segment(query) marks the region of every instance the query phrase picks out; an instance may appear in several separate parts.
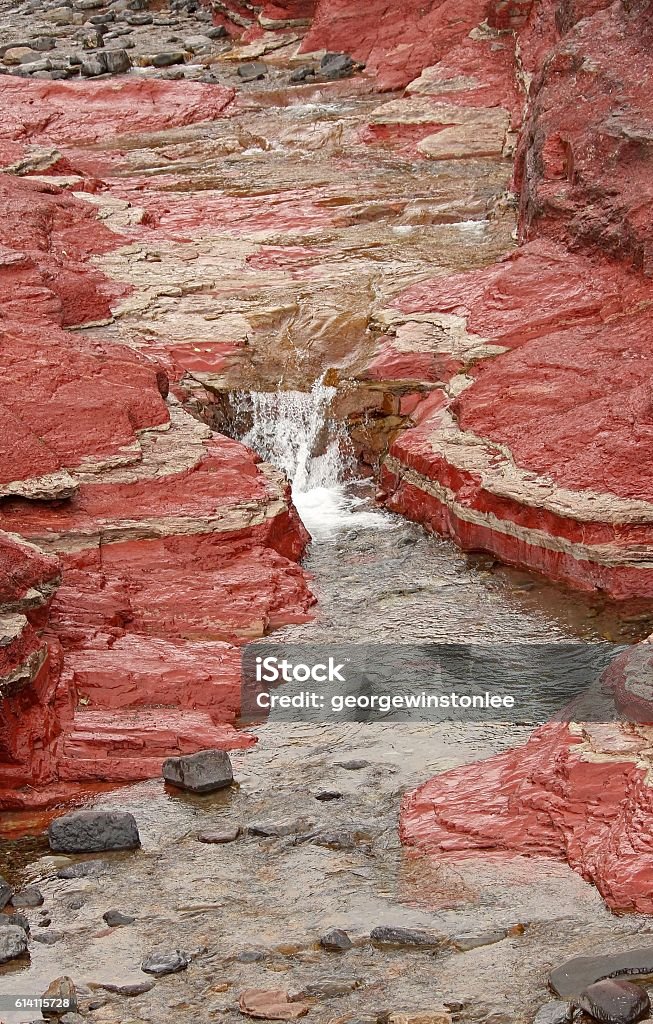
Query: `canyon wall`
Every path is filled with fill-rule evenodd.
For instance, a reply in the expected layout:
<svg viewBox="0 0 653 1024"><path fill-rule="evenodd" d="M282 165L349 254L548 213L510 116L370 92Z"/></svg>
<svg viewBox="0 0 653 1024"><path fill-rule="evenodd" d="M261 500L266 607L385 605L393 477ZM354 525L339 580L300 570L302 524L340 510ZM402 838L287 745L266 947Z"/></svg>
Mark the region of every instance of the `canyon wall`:
<svg viewBox="0 0 653 1024"><path fill-rule="evenodd" d="M298 562L309 539L291 504L288 481L241 445L215 433L189 412L188 396L179 384L184 372L184 347L128 344L111 329L113 307L134 290L108 278L94 262L130 242L119 230L148 234L154 225L144 209L111 197L107 183L97 176L96 140L111 132L117 140L139 130L166 132L225 116L234 96L229 90L201 85L129 80L79 84L18 81L0 78L0 101L4 112L0 144L5 173L0 174L0 283L3 398L0 407L3 458L0 467L0 807L43 806L73 794L81 781L124 782L158 775L164 756L209 747L247 747L254 739L234 728L240 701L240 644L284 623L305 621L314 600Z"/></svg>
<svg viewBox="0 0 653 1024"><path fill-rule="evenodd" d="M653 481L650 476L653 270L651 263L653 126L650 97L653 9L649 3L614 2L535 4L526 23L517 30L515 74L524 92L524 119L517 136L513 195L518 217L517 246L489 268L424 281L400 294L393 303L401 323L452 322L492 350L450 365L450 375L411 414L417 425L397 437L382 468L382 495L388 506L455 540L463 549L485 551L573 586L619 599L653 596ZM626 723L555 722L536 731L524 747L434 778L405 798L400 825L403 842L447 860L495 852L563 858L598 888L611 908L651 913L651 814L650 647L643 645L620 657L602 682ZM445 63L425 70L408 94L433 95L454 78L451 53ZM403 356L404 376L410 377L410 357ZM420 377L416 353L412 376Z"/></svg>
<svg viewBox="0 0 653 1024"><path fill-rule="evenodd" d="M473 360L417 413L418 427L398 438L382 471L388 505L455 539L463 548L484 550L582 589L603 591L616 599L653 594L652 542L651 417L651 167L650 102L646 94L651 74L651 9L647 3L578 6L537 5L518 37L518 72L524 84L530 83L523 127L519 134L514 187L519 209L519 246L493 267L421 283L399 296L394 304L405 317L439 314L460 317L468 331L494 347L492 359Z"/></svg>

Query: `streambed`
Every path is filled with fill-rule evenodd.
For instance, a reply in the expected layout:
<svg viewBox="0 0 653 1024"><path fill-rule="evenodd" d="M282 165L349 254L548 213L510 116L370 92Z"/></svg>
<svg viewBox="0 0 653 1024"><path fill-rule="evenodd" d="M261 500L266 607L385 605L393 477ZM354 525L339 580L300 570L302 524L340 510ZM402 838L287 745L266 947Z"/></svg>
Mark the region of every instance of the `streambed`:
<svg viewBox="0 0 653 1024"><path fill-rule="evenodd" d="M236 999L245 987L307 992L313 1021L368 1020L395 1008L425 1009L445 1001L460 1021L528 1021L546 996L546 970L574 954L636 946L650 926L640 917L613 918L596 892L564 864L541 860L485 858L448 865L401 848L395 829L402 793L434 774L517 745L529 735L528 726L468 723L442 725L278 722L258 727L258 746L233 756L238 788L215 797L197 798L166 792L158 780L103 794L96 803L132 809L142 830L143 848L138 854L114 855L100 878L61 881L52 874L61 859L52 858L39 840L30 840L13 879L38 883L58 941L54 945L32 944L31 961L0 971L0 993L40 993L55 976L69 973L79 986L93 1021L127 1024L240 1019ZM319 600L317 621L276 633L283 641L425 642L496 641L629 640L644 626L624 623L613 612L520 573L463 555L450 544L374 506L368 482L346 480L334 451L321 470L285 466L304 482L295 499L315 537L306 561ZM466 952L382 950L369 943L370 930L383 924L433 929L449 936L514 933ZM100 985L141 983L140 960L155 948L183 948L195 954L189 971L160 980L148 993L130 998L105 992ZM317 944L320 935L335 927L345 928L355 944L347 954L328 953ZM238 840L218 847L197 841L200 831L240 827ZM125 928L105 928L101 915L113 907L137 918ZM247 829L261 823L270 836L249 835ZM267 457L275 458L274 436L268 432ZM7 1024L34 1018L4 1013ZM325 790L340 795L327 801L316 798ZM37 933L38 911L27 912Z"/></svg>
<svg viewBox="0 0 653 1024"><path fill-rule="evenodd" d="M309 992L311 1022L371 1020L388 1011L447 1003L457 1020L495 1023L529 1021L546 996L547 969L572 955L645 945L646 919L609 915L597 893L561 862L488 858L447 865L400 848L395 827L403 793L434 774L514 746L526 739L530 728L520 725L311 723L261 725L256 748L233 756L237 789L202 800L166 792L159 779L104 793L95 802L133 810L141 826L143 850L109 858L109 868L96 879L61 881L41 838L9 843L4 854L12 881L38 883L52 924L41 930L39 910L27 911L33 932L61 936L52 944L33 942L30 959L0 969L0 994L39 994L61 973L74 977L90 1020L116 1024L239 1021L238 994L247 987ZM125 154L131 170L161 189L182 226L186 193L224 194L233 208L233 222L221 230L201 220L172 239L149 242L148 259L132 260L129 246L102 259L102 269L134 287L135 301L108 332L126 344L193 344L205 336L207 349L234 337L242 343L225 372L195 375L203 387L253 389L254 421L236 433L295 478L294 499L314 539L305 562L319 600L316 621L276 633L281 641L421 642L634 642L652 630L640 611L615 610L481 558L470 558L422 529L376 508L370 481L357 481L337 421L325 431L331 398L322 385L309 394L307 383L336 363L353 376L372 354L368 322L403 288L439 272L484 266L509 246L513 224L484 216L508 183L508 164L437 169L406 152L362 145L358 134L380 101L377 96L292 101L287 92L242 101L239 116L167 139L167 163L140 139ZM511 931L510 935L466 952L382 951L368 942L371 929L383 924L434 929L450 936ZM153 949L177 947L195 954L189 971L162 980L141 996L108 995L101 985L142 983L141 959ZM316 941L332 927L347 928L355 945L346 955L327 953ZM197 841L200 831L235 827L243 830L235 842L215 847ZM108 930L101 917L111 907L136 917L132 926ZM263 244L271 250L256 272L241 265ZM290 195L287 208L264 207L272 190ZM38 1017L0 1012L7 1024ZM268 837L246 833L255 822L267 826ZM330 801L316 799L326 789L341 794ZM276 271L277 247L288 252ZM306 390L273 392L279 384Z"/></svg>

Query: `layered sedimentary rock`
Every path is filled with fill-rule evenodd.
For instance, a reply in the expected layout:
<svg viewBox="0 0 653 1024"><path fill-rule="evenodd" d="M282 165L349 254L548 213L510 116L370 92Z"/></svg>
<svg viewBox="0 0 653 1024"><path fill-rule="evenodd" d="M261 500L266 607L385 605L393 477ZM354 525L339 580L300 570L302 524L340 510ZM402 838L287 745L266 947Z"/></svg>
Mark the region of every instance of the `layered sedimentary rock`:
<svg viewBox="0 0 653 1024"><path fill-rule="evenodd" d="M389 506L448 534L466 549L481 549L584 589L603 591L616 598L653 594L652 526L653 491L649 474L651 359L649 341L653 292L650 277L650 153L646 87L652 71L650 53L651 14L649 4L614 4L604 9L554 11L539 6L519 34L520 74L530 85L524 126L518 140L516 180L521 246L493 267L418 284L392 303L407 320L431 316L457 319L467 332L493 348L493 358L459 362L458 376L444 381L441 395L417 410L418 427L396 440L382 473ZM421 76L427 82L439 82L438 68Z"/></svg>
<svg viewBox="0 0 653 1024"><path fill-rule="evenodd" d="M298 562L308 538L292 507L286 479L239 444L214 433L185 410L174 358L158 358L95 325L110 322L114 305L128 296L131 287L110 281L91 261L116 249L124 239L98 219L97 196L107 185L76 163L75 155L106 132L164 131L220 117L233 96L227 89L187 86L181 94L163 82L106 83L96 88L3 80L0 95L11 116L3 120L3 154L12 161L0 179L3 384L0 532L0 693L0 801L5 808L44 804L72 792L71 783L92 780L122 782L158 774L164 756L210 747L246 746L254 740L233 728L239 710L240 664L238 645L281 624L305 619L313 600ZM142 210L120 222L140 224L148 219ZM71 141L66 156L56 147Z"/></svg>
<svg viewBox="0 0 653 1024"><path fill-rule="evenodd" d="M650 861L653 790L650 784L653 750L650 708L653 661L650 644L642 644L617 658L606 674L603 685L613 694L616 711L632 722L616 723L558 722L539 728L524 747L437 777L409 795L403 804L401 829L404 842L449 859L494 851L567 859L575 869L596 886L612 909L653 913Z"/></svg>
<svg viewBox="0 0 653 1024"><path fill-rule="evenodd" d="M218 22L226 27L230 33L252 40L259 38L264 30L307 29L301 43L301 52L344 51L365 63L379 90L399 89L409 84L424 68L432 66L446 55L485 20L491 28L510 30L523 25L531 9L532 0L447 0L408 0L400 5L381 0L367 0L354 4L349 0L281 0L277 3L254 4L240 0L210 0Z"/></svg>
<svg viewBox="0 0 653 1024"><path fill-rule="evenodd" d="M653 486L649 475L652 287L650 275L651 199L650 105L645 83L651 80L651 9L649 3L537 4L518 33L518 76L526 88L524 124L518 135L514 195L518 210L517 248L490 267L422 282L408 289L392 303L398 325L433 323L470 340L469 359L459 341L448 367L439 363L441 385L411 413L417 425L396 439L381 472L387 505L456 540L466 550L483 550L571 585L620 599L653 594ZM596 886L613 909L650 912L651 720L651 647L644 645L618 660L605 679L618 712L636 724L597 724L561 722L538 729L524 748L436 777L406 798L400 826L405 843L451 859L491 851L563 858ZM440 87L443 77L438 66L423 73L420 88ZM404 373L410 374L410 357L404 354ZM376 356L382 369L388 351Z"/></svg>

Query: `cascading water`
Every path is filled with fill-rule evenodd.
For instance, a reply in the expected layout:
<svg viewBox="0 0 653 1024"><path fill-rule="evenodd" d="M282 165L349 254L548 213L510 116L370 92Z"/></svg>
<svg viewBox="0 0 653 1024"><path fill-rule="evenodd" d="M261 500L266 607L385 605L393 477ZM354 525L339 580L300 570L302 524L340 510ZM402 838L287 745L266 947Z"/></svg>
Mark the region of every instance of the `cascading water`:
<svg viewBox="0 0 653 1024"><path fill-rule="evenodd" d="M283 470L292 482L294 502L302 519L314 538L325 539L354 526L386 528L392 525L392 517L367 509L367 500L354 494L349 479L354 463L350 442L344 426L331 415L331 406L337 390L318 379L309 392L290 391L254 392L239 396L236 406L242 409L246 406L252 418L252 426L241 437L242 441L260 454L262 458Z"/></svg>

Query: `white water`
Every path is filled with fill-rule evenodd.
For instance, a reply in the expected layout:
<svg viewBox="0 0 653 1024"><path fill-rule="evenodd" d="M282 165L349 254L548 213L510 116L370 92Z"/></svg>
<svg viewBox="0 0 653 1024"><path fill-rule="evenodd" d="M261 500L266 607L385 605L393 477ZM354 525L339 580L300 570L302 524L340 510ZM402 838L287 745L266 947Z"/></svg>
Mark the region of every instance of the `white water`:
<svg viewBox="0 0 653 1024"><path fill-rule="evenodd" d="M365 500L353 494L346 481L354 463L345 427L331 416L331 405L337 390L318 380L310 392L288 391L250 393L240 401L251 403L253 415L253 426L242 438L243 442L258 452L262 458L283 470L292 482L293 500L304 524L315 539L325 540L343 531L358 527L389 528L394 524L389 516L369 509Z"/></svg>

